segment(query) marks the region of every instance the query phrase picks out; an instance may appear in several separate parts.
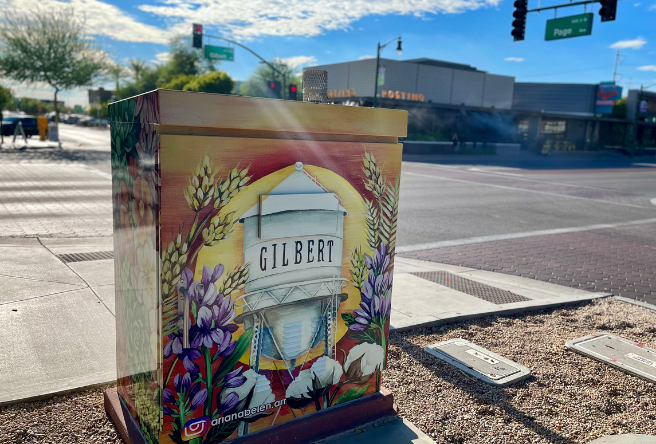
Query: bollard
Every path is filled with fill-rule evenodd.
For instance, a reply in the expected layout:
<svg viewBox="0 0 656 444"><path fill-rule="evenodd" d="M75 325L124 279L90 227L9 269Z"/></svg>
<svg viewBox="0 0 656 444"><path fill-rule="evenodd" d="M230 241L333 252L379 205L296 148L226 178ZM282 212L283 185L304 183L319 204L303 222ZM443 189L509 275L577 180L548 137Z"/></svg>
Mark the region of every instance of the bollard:
<svg viewBox="0 0 656 444"><path fill-rule="evenodd" d="M116 290L117 388L106 392L106 409L127 443L216 443L238 439L238 443L294 443L316 440L394 413L393 396L382 387L387 354L402 147L397 138L406 136L407 112L396 110L325 106L309 103L162 90L109 104L111 128ZM304 101L324 101L326 83L312 84L304 78Z"/></svg>

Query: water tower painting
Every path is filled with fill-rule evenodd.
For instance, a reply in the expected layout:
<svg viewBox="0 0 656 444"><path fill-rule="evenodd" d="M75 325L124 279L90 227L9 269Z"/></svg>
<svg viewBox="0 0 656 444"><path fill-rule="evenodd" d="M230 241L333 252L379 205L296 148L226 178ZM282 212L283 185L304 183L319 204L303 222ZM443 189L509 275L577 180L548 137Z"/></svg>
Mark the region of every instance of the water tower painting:
<svg viewBox="0 0 656 444"><path fill-rule="evenodd" d="M208 95L158 91L132 105L126 100L114 108L117 121L112 124L117 292L117 391L122 404L147 443L218 443L248 435L376 393L381 387L387 352L401 159L398 137L405 135L405 112L363 109Z"/></svg>

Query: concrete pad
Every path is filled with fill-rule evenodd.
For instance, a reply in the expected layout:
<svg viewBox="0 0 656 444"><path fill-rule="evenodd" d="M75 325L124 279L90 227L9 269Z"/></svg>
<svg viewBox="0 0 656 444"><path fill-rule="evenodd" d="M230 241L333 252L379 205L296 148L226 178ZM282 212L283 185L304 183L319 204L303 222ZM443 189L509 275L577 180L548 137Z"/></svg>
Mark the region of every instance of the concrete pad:
<svg viewBox="0 0 656 444"><path fill-rule="evenodd" d="M115 285L107 285L92 287L93 292L100 298L102 302L109 310L115 316Z"/></svg>
<svg viewBox="0 0 656 444"><path fill-rule="evenodd" d="M0 361L0 405L112 381L116 379L115 348L115 320L89 288L51 296L0 305L0 323L2 327L3 357Z"/></svg>
<svg viewBox="0 0 656 444"><path fill-rule="evenodd" d="M42 247L41 243L40 243L38 238L34 237L0 237L0 246L31 246Z"/></svg>
<svg viewBox="0 0 656 444"><path fill-rule="evenodd" d="M498 316L516 314L525 312L529 310L559 307L596 299L613 296L611 294L597 293L589 293L588 295L582 296L566 296L547 299L532 300L528 301L509 304L502 306L495 306L495 309L480 309L444 312L433 315L414 316L396 320L391 319L391 330L402 331L425 327L432 327L467 320L496 315Z"/></svg>
<svg viewBox="0 0 656 444"><path fill-rule="evenodd" d="M445 311L453 311L477 309L495 310L496 305L473 296L468 295L410 274L399 274L394 276L394 280L392 300L392 308L396 309L409 316L439 315Z"/></svg>
<svg viewBox="0 0 656 444"><path fill-rule="evenodd" d="M0 291L0 304L2 304L36 298L43 296L55 294L85 288L83 285L68 284L53 282L38 281L14 277L2 276L2 287Z"/></svg>
<svg viewBox="0 0 656 444"><path fill-rule="evenodd" d="M656 436L650 435L627 434L625 435L613 435L600 438L594 440L589 442L588 444L656 444Z"/></svg>
<svg viewBox="0 0 656 444"><path fill-rule="evenodd" d="M380 424L374 423L350 432L332 437L319 443L331 444L339 442L341 444L369 444L373 443L380 444L434 444L434 441L410 422L404 419L399 419Z"/></svg>
<svg viewBox="0 0 656 444"><path fill-rule="evenodd" d="M114 259L108 260L87 261L79 262L73 262L66 264L72 269L92 287L115 284L114 273Z"/></svg>
<svg viewBox="0 0 656 444"><path fill-rule="evenodd" d="M476 269L445 264L402 257L394 257L394 273L409 273L421 271L437 270L446 271L457 274L468 271L477 271Z"/></svg>
<svg viewBox="0 0 656 444"><path fill-rule="evenodd" d="M42 247L37 248L33 247L10 247L0 246L0 263L3 267L0 271L0 275L5 276L21 277L27 279L72 284L80 284L85 285L83 281L63 263L46 249Z"/></svg>

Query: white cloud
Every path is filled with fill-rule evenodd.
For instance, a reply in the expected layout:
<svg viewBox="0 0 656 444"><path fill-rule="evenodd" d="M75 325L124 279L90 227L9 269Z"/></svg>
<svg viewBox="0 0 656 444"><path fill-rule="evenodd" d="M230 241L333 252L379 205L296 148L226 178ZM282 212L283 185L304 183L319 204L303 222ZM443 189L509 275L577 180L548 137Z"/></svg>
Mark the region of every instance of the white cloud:
<svg viewBox="0 0 656 444"><path fill-rule="evenodd" d="M171 36L170 32L161 29L157 27L140 22L116 6L97 0L72 0L68 1L56 0L0 0L0 10L14 9L24 11L39 8L48 11L62 8L73 7L76 16L85 18L88 33L94 35L103 35L119 41L161 43L159 44L167 44Z"/></svg>
<svg viewBox="0 0 656 444"><path fill-rule="evenodd" d="M283 58L277 58L276 60L287 65L292 68L299 68L305 65L313 65L317 63L317 59L313 56L293 56L295 57Z"/></svg>
<svg viewBox="0 0 656 444"><path fill-rule="evenodd" d="M656 65L645 65L637 68L640 71L655 71L656 73Z"/></svg>
<svg viewBox="0 0 656 444"><path fill-rule="evenodd" d="M363 55L358 58L358 60L364 60L369 59L376 58L376 56L370 55Z"/></svg>
<svg viewBox="0 0 656 444"><path fill-rule="evenodd" d="M520 57L507 57L503 60L511 62L521 62L525 61L525 59Z"/></svg>
<svg viewBox="0 0 656 444"><path fill-rule="evenodd" d="M641 37L631 40L623 40L613 43L609 48L616 49L640 49L647 43L646 40Z"/></svg>
<svg viewBox="0 0 656 444"><path fill-rule="evenodd" d="M636 2L638 3L634 3L633 6L636 7L640 6L642 4L640 3Z"/></svg>
<svg viewBox="0 0 656 444"><path fill-rule="evenodd" d="M164 63L168 61L170 57L170 53L168 52L159 52L161 53L157 53L155 56L158 62Z"/></svg>
<svg viewBox="0 0 656 444"><path fill-rule="evenodd" d="M656 10L656 4L653 4L647 9L651 11L652 10Z"/></svg>
<svg viewBox="0 0 656 444"><path fill-rule="evenodd" d="M353 23L367 16L406 15L421 17L431 14L446 13L450 14L499 5L501 0L371 0L367 1L335 0L322 1L290 0L283 2L274 0L165 0L161 3L140 5L138 9L169 20L175 31L188 33L191 22L203 23L207 28L211 27L243 39L249 39L257 36L272 35L314 36L335 30L349 30Z"/></svg>

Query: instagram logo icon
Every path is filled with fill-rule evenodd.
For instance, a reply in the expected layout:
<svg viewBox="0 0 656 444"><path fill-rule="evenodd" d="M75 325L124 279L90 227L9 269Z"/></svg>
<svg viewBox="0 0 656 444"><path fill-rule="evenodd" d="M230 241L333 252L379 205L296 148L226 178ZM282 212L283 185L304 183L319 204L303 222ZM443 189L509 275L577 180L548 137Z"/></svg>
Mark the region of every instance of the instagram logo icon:
<svg viewBox="0 0 656 444"><path fill-rule="evenodd" d="M208 432L210 420L210 418L206 416L200 418L191 420L186 423L182 431L181 438L183 441L187 441L204 436Z"/></svg>

